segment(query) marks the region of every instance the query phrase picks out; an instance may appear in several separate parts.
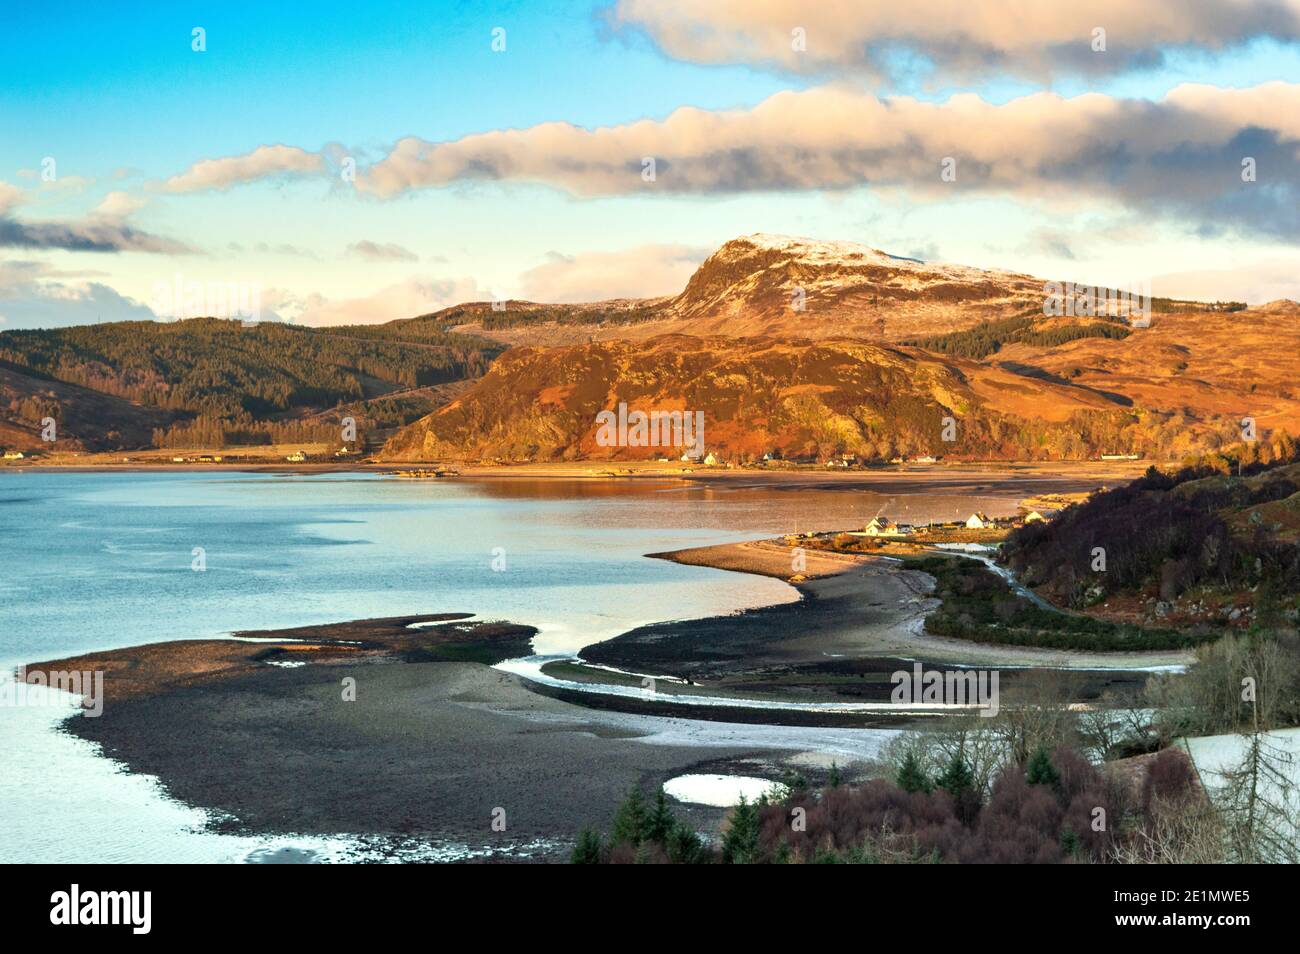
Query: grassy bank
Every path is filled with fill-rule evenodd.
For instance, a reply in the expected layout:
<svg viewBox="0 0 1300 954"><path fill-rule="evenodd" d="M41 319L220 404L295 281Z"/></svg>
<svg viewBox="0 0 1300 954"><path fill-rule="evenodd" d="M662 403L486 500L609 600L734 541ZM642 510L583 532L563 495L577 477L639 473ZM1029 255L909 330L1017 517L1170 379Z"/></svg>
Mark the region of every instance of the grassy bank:
<svg viewBox="0 0 1300 954"><path fill-rule="evenodd" d="M1039 607L1010 590L1005 580L980 563L957 557L928 557L907 559L909 567L931 574L936 580L935 596L943 601L941 607L926 618L926 629L932 633L976 642L1090 651L1133 651L1187 649L1204 642L1205 638L1169 629L1151 629L1113 623L1078 614L1059 613Z"/></svg>

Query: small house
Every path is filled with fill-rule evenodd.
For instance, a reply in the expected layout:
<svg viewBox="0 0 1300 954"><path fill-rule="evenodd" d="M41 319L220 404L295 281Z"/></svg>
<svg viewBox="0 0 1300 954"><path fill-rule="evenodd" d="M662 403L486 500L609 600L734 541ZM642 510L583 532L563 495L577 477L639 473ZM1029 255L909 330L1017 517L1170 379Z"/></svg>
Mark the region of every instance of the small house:
<svg viewBox="0 0 1300 954"><path fill-rule="evenodd" d="M983 529L991 526L991 521L986 514L979 512L974 512L965 522L965 527L969 529Z"/></svg>
<svg viewBox="0 0 1300 954"><path fill-rule="evenodd" d="M305 454L300 450L285 458L288 462L302 462L306 460Z"/></svg>
<svg viewBox="0 0 1300 954"><path fill-rule="evenodd" d="M884 536L893 535L894 531L894 525L888 518L877 516L872 519L865 527L863 533L868 536Z"/></svg>

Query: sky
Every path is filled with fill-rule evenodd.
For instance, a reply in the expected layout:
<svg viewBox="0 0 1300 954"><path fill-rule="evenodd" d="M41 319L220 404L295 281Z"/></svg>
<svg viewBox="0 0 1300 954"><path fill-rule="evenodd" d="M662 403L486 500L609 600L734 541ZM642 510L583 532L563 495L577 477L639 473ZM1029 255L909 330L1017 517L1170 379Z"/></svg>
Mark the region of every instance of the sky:
<svg viewBox="0 0 1300 954"><path fill-rule="evenodd" d="M562 302L676 293L707 254L734 237L762 231L860 243L892 253L1116 287L1149 280L1154 295L1263 302L1300 293L1300 0L1019 0L875 2L864 0L558 0L506 3L66 3L50 0L0 11L0 330L179 315L256 300L261 316L316 325L386 321L492 296ZM194 301L193 288L239 288L227 301Z"/></svg>

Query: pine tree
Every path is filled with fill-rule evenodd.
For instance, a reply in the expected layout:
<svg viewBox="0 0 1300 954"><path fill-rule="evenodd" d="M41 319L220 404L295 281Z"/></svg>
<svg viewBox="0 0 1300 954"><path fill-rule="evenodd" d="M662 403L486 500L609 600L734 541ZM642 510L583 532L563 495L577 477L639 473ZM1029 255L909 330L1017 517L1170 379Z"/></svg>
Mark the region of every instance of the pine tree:
<svg viewBox="0 0 1300 954"><path fill-rule="evenodd" d="M897 774L895 782L898 786L909 793L922 792L929 793L932 789L932 782L921 767L919 760L914 752L908 751L904 757Z"/></svg>
<svg viewBox="0 0 1300 954"><path fill-rule="evenodd" d="M952 795L958 816L965 825L972 825L978 816L981 803L980 795L975 788L975 782L972 770L960 754L955 754L937 781L937 786Z"/></svg>
<svg viewBox="0 0 1300 954"><path fill-rule="evenodd" d="M842 784L842 774L837 764L834 760L829 772L828 783L829 787L835 788Z"/></svg>
<svg viewBox="0 0 1300 954"><path fill-rule="evenodd" d="M639 788L633 787L619 808L611 832L611 844L616 845L625 843L637 846L645 839L647 822L644 796Z"/></svg>
<svg viewBox="0 0 1300 954"><path fill-rule="evenodd" d="M592 830L583 828L579 833L571 855L571 864L600 864L602 851L602 840L600 834Z"/></svg>
<svg viewBox="0 0 1300 954"><path fill-rule="evenodd" d="M724 863L735 864L751 864L758 860L758 842L759 830L758 805L749 803L742 795L739 802L732 810L727 831L723 836L722 851L722 859Z"/></svg>
<svg viewBox="0 0 1300 954"><path fill-rule="evenodd" d="M946 791L956 799L960 798L964 792L973 789L974 783L974 777L972 771L965 761L959 754L955 754L942 774L938 778L936 783L938 787Z"/></svg>
<svg viewBox="0 0 1300 954"><path fill-rule="evenodd" d="M1072 857L1080 854L1082 850L1081 844L1077 834L1072 828L1067 825L1061 829L1059 841L1062 852L1068 857Z"/></svg>
<svg viewBox="0 0 1300 954"><path fill-rule="evenodd" d="M1033 785L1043 784L1058 788L1060 781L1060 776L1052 764L1046 748L1040 745L1034 752L1029 761L1026 771L1026 783Z"/></svg>
<svg viewBox="0 0 1300 954"><path fill-rule="evenodd" d="M670 862L674 864L692 864L699 863L703 860L705 852L705 846L697 833L685 824L679 821L674 826L667 839L666 848Z"/></svg>
<svg viewBox="0 0 1300 954"><path fill-rule="evenodd" d="M668 807L666 793L661 785L657 791L654 805L646 822L645 836L648 840L665 845L676 824L676 818Z"/></svg>

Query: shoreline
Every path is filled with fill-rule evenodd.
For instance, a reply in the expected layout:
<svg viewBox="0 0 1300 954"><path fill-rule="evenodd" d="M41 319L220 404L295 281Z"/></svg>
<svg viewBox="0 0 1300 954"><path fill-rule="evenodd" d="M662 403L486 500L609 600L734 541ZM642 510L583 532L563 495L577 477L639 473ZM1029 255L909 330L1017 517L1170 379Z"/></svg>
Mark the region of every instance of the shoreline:
<svg viewBox="0 0 1300 954"><path fill-rule="evenodd" d="M1060 485L1096 486L1100 482L1133 480L1153 462L1104 462L954 461L949 463L888 465L855 470L834 470L803 465L799 468L723 467L649 461L591 461L503 464L466 463L455 461L390 461L368 460L296 462L255 458L208 462L141 458L123 462L120 454L88 454L83 457L48 460L43 458L0 464L0 473L102 473L233 472L303 474L389 474L404 470L447 468L457 473L439 477L405 478L411 480L450 481L494 478L610 480L676 479L731 486L751 483L756 486L819 489L861 489L951 479L961 486L962 482L993 483L993 492L1023 489L1028 494L1041 484L1043 490L1058 489Z"/></svg>
<svg viewBox="0 0 1300 954"><path fill-rule="evenodd" d="M778 778L786 769L818 778L828 770L831 751L848 778L866 776L883 740L912 725L919 726L936 713L784 711L726 705L727 694L771 701L888 699L888 674L921 655L898 651L923 649L927 661L945 659L943 644L970 657L989 647L917 635L899 622L922 621L929 601L923 575L880 559L808 551L798 602L756 608L733 615L638 628L584 649L581 657L625 654L649 633L668 644L648 664L644 652L634 654L642 673L678 668L710 683L719 705L626 698L537 683L495 667L495 662L528 654L535 628L504 622L477 621L471 613L416 615L233 633L231 639L182 639L27 665L28 673L58 669L103 669L105 707L98 719L72 716L59 729L98 746L98 754L121 763L131 774L156 776L168 797L208 812L212 831L272 837L286 834L393 838L405 841L485 845L488 857L555 861L582 827L607 823L630 786L657 785L680 774L705 771ZM655 558L790 579L790 548L759 540L648 555ZM1087 671L1077 673L1076 691L1086 697L1138 676L1137 672ZM717 831L726 811L689 804L674 805L675 812L703 831ZM1007 694L1015 695L1026 675L1007 672ZM506 831L493 830L494 811L505 811ZM510 854L530 845L552 845L540 853Z"/></svg>
<svg viewBox="0 0 1300 954"><path fill-rule="evenodd" d="M794 579L793 547L770 539L695 548L646 555L675 562L786 579L802 595L800 601L750 609L731 616L650 624L582 649L579 656L593 662L643 672L675 662L678 667L661 670L670 675L689 678L716 675L739 666L748 671L816 666L819 656L850 660L886 659L963 666L984 666L1082 672L1142 672L1152 668L1187 664L1193 657L1191 651L1091 652L980 643L930 634L924 631L924 618L934 606L931 577L883 556L835 554L809 549L802 554L807 569Z"/></svg>
<svg viewBox="0 0 1300 954"><path fill-rule="evenodd" d="M165 796L208 813L208 831L266 837L319 835L474 845L488 859L537 861L567 858L567 844L583 826L607 824L631 786L655 785L693 771L780 776L791 757L815 758L816 738L807 731L777 726L709 725L588 709L541 694L516 676L491 668L489 657L463 659L466 650L492 649L496 656L527 653L534 628L499 622L471 622L469 613L365 620L271 631L249 631L227 640L177 640L28 665L26 672L104 668L105 706L99 718L71 715L58 730L97 745L97 755L121 763L130 774L157 777ZM674 810L702 830L716 830L726 810L681 803ZM860 762L878 748L882 735L866 733L841 746L857 751L841 764ZM492 827L500 812L506 829Z"/></svg>

